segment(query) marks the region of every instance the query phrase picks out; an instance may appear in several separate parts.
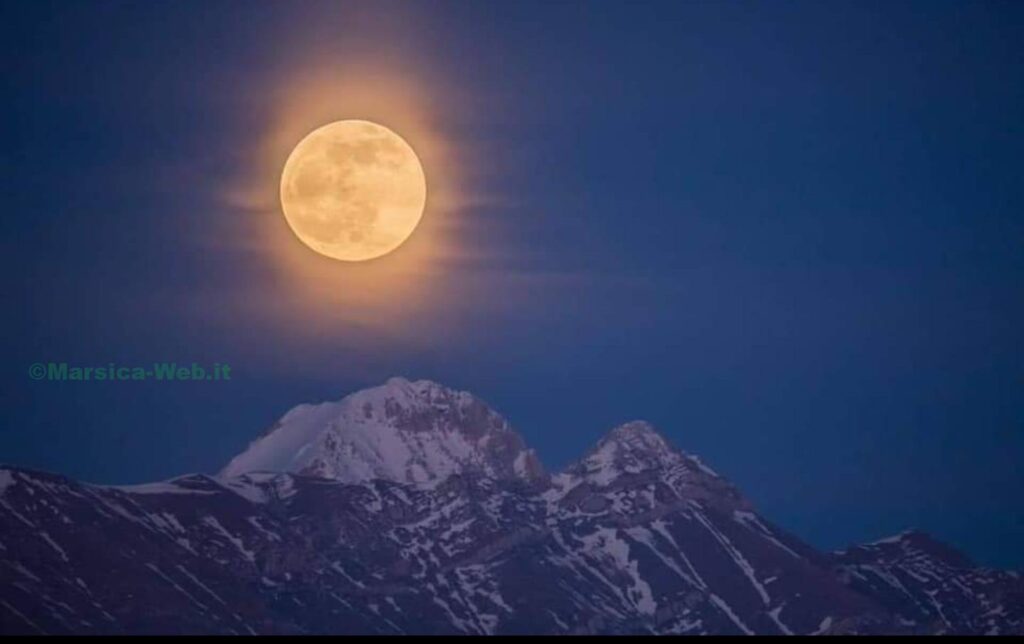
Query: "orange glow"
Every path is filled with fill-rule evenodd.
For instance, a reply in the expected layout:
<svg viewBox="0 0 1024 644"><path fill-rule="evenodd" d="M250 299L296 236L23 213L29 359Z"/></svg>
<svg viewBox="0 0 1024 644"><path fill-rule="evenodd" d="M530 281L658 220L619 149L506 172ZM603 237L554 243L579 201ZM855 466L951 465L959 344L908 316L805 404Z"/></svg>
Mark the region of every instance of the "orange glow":
<svg viewBox="0 0 1024 644"><path fill-rule="evenodd" d="M460 169L470 166L468 146L456 144L442 127L441 116L452 117L456 111L443 108L444 87L433 80L426 91L427 74L352 62L341 65L302 65L303 73L289 73L270 95L275 99L271 117L251 162L228 192L228 202L244 215L230 237L252 240L252 249L260 255L256 259L270 270L254 288L260 294L242 304L254 315L271 315L290 330L322 336L361 330L375 336L411 340L410 317L418 330L444 311L445 276L458 256L459 213L470 200ZM307 134L323 124L348 119L369 120L401 134L418 156L429 177L430 196L415 234L387 255L366 262L339 262L312 252L292 233L282 214L278 196L280 172L292 150Z"/></svg>

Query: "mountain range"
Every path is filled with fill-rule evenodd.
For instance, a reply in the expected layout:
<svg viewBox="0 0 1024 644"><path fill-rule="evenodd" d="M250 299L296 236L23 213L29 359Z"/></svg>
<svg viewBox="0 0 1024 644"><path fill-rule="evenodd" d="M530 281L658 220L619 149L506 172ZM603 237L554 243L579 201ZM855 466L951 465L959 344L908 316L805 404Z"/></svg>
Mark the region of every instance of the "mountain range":
<svg viewBox="0 0 1024 644"><path fill-rule="evenodd" d="M504 418L475 396L431 382L396 379L333 402L295 407L215 475L194 474L152 484L112 486L83 483L60 475L7 466L0 471L0 633L13 634L1024 634L1024 581L1017 572L986 569L924 533L911 531L837 552L821 552L764 518L737 488L694 456L675 448L649 424L638 420L613 429L578 461L559 472L549 472Z"/></svg>

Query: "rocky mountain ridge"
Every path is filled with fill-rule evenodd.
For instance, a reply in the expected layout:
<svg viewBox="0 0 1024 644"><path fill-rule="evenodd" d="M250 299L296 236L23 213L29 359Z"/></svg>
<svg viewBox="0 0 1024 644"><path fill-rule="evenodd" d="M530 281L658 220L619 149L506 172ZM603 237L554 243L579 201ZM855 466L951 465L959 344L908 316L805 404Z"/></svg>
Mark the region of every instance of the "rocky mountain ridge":
<svg viewBox="0 0 1024 644"><path fill-rule="evenodd" d="M504 634L656 633L667 634L1022 633L1023 582L1015 573L980 569L924 536L912 533L830 554L818 551L764 519L733 485L693 456L673 448L651 425L637 420L612 430L575 464L549 475L505 420L476 397L425 381L392 380L334 403L296 407L216 476L190 475L159 483L131 486L97 486L27 469L0 468L0 633L338 633Z"/></svg>

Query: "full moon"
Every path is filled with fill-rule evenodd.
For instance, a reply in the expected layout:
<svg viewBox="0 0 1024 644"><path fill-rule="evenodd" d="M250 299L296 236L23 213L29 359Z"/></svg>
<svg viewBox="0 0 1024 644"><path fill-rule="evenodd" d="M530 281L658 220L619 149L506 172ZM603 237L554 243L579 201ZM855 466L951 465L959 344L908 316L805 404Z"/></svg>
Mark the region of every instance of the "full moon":
<svg viewBox="0 0 1024 644"><path fill-rule="evenodd" d="M391 253L412 234L421 219L426 201L426 181L422 166L412 147L396 133L385 127L365 120L342 120L319 127L301 140L288 157L282 173L280 189L281 204L286 220L297 237L316 252L338 260L354 262L373 259Z"/></svg>

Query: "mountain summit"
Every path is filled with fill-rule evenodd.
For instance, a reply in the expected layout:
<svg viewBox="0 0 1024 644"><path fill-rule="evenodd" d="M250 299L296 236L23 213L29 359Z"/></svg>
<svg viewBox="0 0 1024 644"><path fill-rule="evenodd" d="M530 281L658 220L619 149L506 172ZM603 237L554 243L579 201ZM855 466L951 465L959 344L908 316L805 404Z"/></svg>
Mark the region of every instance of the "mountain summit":
<svg viewBox="0 0 1024 644"><path fill-rule="evenodd" d="M255 471L293 472L351 483L380 479L423 486L439 482L454 474L477 474L496 479L532 482L545 478L544 468L505 419L468 392L454 390L427 380L412 381L394 377L381 386L360 391L335 402L298 406L289 411L266 433L228 463L220 476L232 477Z"/></svg>
<svg viewBox="0 0 1024 644"><path fill-rule="evenodd" d="M636 474L646 471L676 467L682 465L695 471L699 471L709 478L718 478L717 474L705 466L696 458L674 448L647 421L635 420L614 428L591 449L575 468L593 482L606 482L620 474Z"/></svg>
<svg viewBox="0 0 1024 644"><path fill-rule="evenodd" d="M701 501L725 508L743 510L750 509L750 505L733 485L706 465L697 457L674 447L646 421L634 420L612 429L580 460L554 479L556 486L566 491L584 486L596 490L628 488L657 480L671 490L671 494L682 501Z"/></svg>

